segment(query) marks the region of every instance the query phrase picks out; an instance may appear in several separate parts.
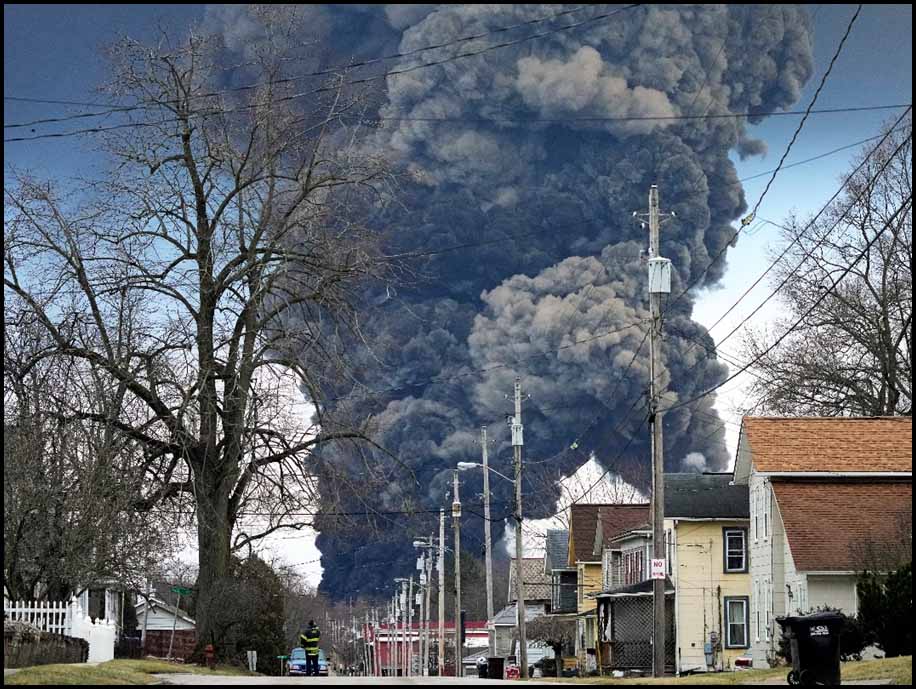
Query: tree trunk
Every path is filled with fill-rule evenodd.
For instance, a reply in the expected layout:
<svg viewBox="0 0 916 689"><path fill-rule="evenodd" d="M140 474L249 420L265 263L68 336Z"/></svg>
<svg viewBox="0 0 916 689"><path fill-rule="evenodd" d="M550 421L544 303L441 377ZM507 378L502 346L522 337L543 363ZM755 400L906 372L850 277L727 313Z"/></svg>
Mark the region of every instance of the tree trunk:
<svg viewBox="0 0 916 689"><path fill-rule="evenodd" d="M226 599L229 590L226 585L230 570L230 525L228 517L228 491L223 490L211 466L208 472L195 472L200 478L195 478L197 489L197 506L199 569L196 587L196 623L198 644L195 654L199 653L206 644L214 644L218 656L227 649L221 648L223 629L215 623L215 612L233 604Z"/></svg>
<svg viewBox="0 0 916 689"><path fill-rule="evenodd" d="M555 660L555 672L557 679L562 677L563 662L562 655L562 646L554 646Z"/></svg>

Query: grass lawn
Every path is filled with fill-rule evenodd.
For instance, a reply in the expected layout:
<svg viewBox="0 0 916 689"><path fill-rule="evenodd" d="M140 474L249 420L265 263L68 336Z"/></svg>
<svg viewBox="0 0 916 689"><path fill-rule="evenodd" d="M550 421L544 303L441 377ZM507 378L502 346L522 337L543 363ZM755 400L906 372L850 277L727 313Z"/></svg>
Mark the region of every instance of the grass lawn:
<svg viewBox="0 0 916 689"><path fill-rule="evenodd" d="M573 679L562 679L544 678L544 680L565 683L590 684L681 684L696 685L743 684L777 678L784 679L788 672L788 667L762 670L753 670L693 675L680 678L639 678L617 679L604 677ZM912 685L912 655L898 658L842 663L842 681L873 679L891 679L894 685Z"/></svg>
<svg viewBox="0 0 916 689"><path fill-rule="evenodd" d="M46 665L24 668L13 675L4 678L4 684L17 685L46 684L75 684L79 685L96 684L113 685L117 684L130 685L151 684L157 681L152 675L156 673L177 673L210 674L248 676L252 673L237 667L219 665L214 671L192 664L182 664L148 660L113 660L94 666L83 666L68 664Z"/></svg>

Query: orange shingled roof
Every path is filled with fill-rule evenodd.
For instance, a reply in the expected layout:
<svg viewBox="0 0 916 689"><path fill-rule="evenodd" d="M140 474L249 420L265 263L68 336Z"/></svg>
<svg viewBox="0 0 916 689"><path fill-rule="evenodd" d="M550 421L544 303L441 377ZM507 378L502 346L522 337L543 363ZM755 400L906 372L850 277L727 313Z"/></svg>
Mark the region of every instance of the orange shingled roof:
<svg viewBox="0 0 916 689"><path fill-rule="evenodd" d="M797 571L858 571L862 566L855 549L868 544L892 543L900 538L899 529L900 520L912 519L912 482L906 482L793 482L773 480L772 485Z"/></svg>
<svg viewBox="0 0 916 689"><path fill-rule="evenodd" d="M744 417L743 429L750 447L755 468L760 472L912 472L912 417L819 417L797 418Z"/></svg>

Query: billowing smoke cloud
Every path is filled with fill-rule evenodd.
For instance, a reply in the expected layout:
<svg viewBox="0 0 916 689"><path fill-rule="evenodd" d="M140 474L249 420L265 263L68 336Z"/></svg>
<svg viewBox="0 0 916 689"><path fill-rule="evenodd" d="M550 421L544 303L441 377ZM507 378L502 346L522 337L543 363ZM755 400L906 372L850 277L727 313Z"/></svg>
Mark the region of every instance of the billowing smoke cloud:
<svg viewBox="0 0 916 689"><path fill-rule="evenodd" d="M691 471L701 473L707 470L708 468L706 459L702 453L696 452L691 452L682 459L682 466L684 471L691 472Z"/></svg>
<svg viewBox="0 0 916 689"><path fill-rule="evenodd" d="M715 260L734 234L732 224L748 207L728 154L757 155L766 149L747 134L745 118L647 119L651 117L769 111L792 106L813 71L808 16L801 7L785 5L650 5L624 11L606 20L388 79L371 145L417 180L402 191L401 203L378 214L378 227L392 229L390 251L434 251L454 245L505 239L481 247L429 256L415 268L428 279L366 296L373 306L364 329L373 351L357 353L357 377L370 390L398 390L365 396L363 387L336 386L333 395L348 395L354 412L379 424L379 439L404 465L376 456L404 480L372 485L368 468L344 448L323 457L330 476L355 475L381 510L411 505L434 511L445 505L455 463L478 458L477 428L491 425L493 467L511 472L511 450L504 420L516 375L531 398L524 403L526 474L525 510L533 519L551 514L558 492L555 479L572 473L592 454L604 468L648 481L649 449L644 398L648 380L644 322L647 315L646 270L639 257L648 237L630 213L644 209L650 184L659 184L663 209L677 212L677 220L662 227L662 253L674 262L672 301L666 305L663 375L668 401L688 398L723 379L727 369L691 340L712 341L691 318L692 300L673 298L692 280L713 286L725 271L725 257ZM548 15L565 5L336 6L316 10L336 56L365 54L391 42L406 51ZM322 589L335 596L380 590L412 564L410 529L391 520L370 546L328 517L321 521L319 546L327 555ZM708 398L665 415L665 452L673 471L698 463L715 471L728 465L723 430ZM484 40L405 59L405 66L442 58L495 42ZM511 511L511 485L499 479L491 482L498 517ZM568 19L496 36L503 40L570 23ZM464 488L471 497L481 489L479 471L464 474ZM360 557L379 566L357 568L351 557L358 544ZM340 482L326 477L323 490L340 493ZM470 539L482 522L469 520ZM586 9L575 20L605 11Z"/></svg>

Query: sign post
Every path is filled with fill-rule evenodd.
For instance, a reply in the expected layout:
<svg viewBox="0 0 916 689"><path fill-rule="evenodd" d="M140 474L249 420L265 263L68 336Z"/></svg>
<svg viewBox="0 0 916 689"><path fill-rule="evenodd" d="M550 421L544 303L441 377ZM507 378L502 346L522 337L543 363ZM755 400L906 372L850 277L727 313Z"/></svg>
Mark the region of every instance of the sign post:
<svg viewBox="0 0 916 689"><path fill-rule="evenodd" d="M170 639L170 643L167 655L167 658L171 659L175 632L177 624L177 620L181 596L184 595L190 595L191 591L190 589L178 586L174 586L170 590L174 593L178 594L175 610L172 633Z"/></svg>

